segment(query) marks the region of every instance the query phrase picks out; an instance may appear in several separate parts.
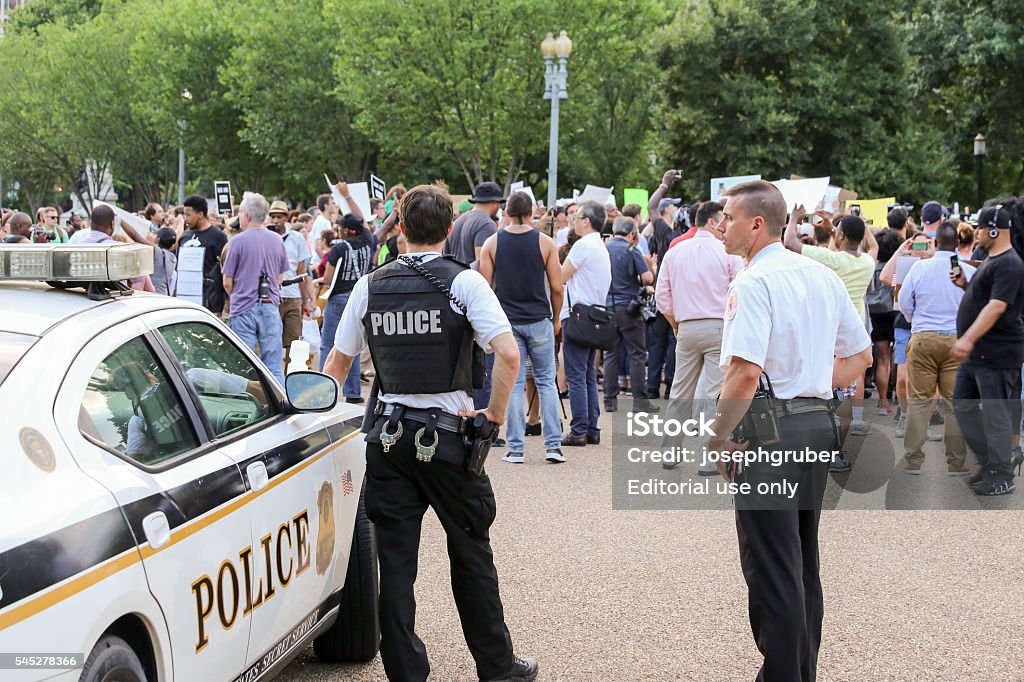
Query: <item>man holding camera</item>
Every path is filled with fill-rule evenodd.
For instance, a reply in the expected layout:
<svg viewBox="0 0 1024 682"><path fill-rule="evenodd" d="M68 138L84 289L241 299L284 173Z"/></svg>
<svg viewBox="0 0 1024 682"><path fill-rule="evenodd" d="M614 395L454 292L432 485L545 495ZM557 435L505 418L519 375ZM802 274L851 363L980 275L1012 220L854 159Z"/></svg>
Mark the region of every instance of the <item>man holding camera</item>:
<svg viewBox="0 0 1024 682"><path fill-rule="evenodd" d="M613 222L613 236L606 244L611 264L611 284L604 304L615 312L617 335L615 347L604 353L604 406L606 412L615 412L617 408L617 397L620 389L618 379L620 372L620 345L625 343L629 365L630 384L633 395L635 411L657 411L657 407L650 403L645 383L646 345L646 324L640 310L644 305L640 298L644 291L641 287L653 284L654 279L637 245L638 231L636 224L632 218L621 216Z"/></svg>
<svg viewBox="0 0 1024 682"><path fill-rule="evenodd" d="M697 231L693 238L681 242L667 253L658 274L656 299L659 310L674 330L676 338L676 367L669 397L688 419L695 400L714 402L721 390L724 374L719 365L726 302L729 286L743 268L742 258L727 255L719 229L722 221L723 205L717 202L709 201L701 203L697 211ZM716 473L714 466L704 461L699 472L705 476Z"/></svg>

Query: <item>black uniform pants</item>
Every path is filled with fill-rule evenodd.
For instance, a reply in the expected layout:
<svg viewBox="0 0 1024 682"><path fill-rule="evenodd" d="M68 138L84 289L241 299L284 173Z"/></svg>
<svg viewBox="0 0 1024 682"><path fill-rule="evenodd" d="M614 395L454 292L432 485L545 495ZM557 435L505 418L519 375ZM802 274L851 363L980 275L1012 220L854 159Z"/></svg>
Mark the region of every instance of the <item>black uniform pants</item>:
<svg viewBox="0 0 1024 682"><path fill-rule="evenodd" d="M415 592L422 518L428 506L433 508L446 533L453 593L465 637L481 679L495 678L513 668L512 640L505 624L488 532L495 516L495 500L488 476L473 474L457 465L442 461L418 462L412 436L421 425L405 420L403 437L384 454L381 444L367 442L366 512L376 526L380 573L381 658L389 681L426 681L430 670L424 644L415 632ZM439 430L439 449L464 451L460 436Z"/></svg>
<svg viewBox="0 0 1024 682"><path fill-rule="evenodd" d="M811 682L815 680L823 617L823 598L819 571L818 534L821 502L830 464L825 463L767 468L759 465L748 468L746 480L752 483L776 481L782 476L800 485L796 499L766 499L760 496L736 500L736 520L742 571L748 587L748 612L755 643L765 659L756 679L762 682ZM830 415L824 411L786 417L780 420L780 443L764 449L785 450L833 450L835 439Z"/></svg>
<svg viewBox="0 0 1024 682"><path fill-rule="evenodd" d="M613 306L615 312L617 333L615 348L604 353L604 397L605 401L617 398L619 393L620 357L620 345L625 344L628 357L630 382L634 399L644 399L648 397L646 389L646 326L644 320L638 315L633 316L628 313L626 304Z"/></svg>

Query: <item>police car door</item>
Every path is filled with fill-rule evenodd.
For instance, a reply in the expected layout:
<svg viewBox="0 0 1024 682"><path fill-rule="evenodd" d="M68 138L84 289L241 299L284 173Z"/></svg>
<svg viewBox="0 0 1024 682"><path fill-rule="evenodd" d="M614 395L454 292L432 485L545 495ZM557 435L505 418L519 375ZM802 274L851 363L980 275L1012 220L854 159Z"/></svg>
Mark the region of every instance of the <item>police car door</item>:
<svg viewBox="0 0 1024 682"><path fill-rule="evenodd" d="M279 394L265 367L249 349L198 311L182 310L172 322L169 311L147 319L179 362L195 393L217 450L238 462L250 491L251 545L220 548L223 561L239 562L240 552L251 552L247 568L241 565L242 606L253 622L245 680L255 680L284 656L340 602L334 571L336 547L335 507L344 487L334 465L327 431L315 414L282 414ZM225 380L218 372L242 378ZM253 389L261 385L264 395Z"/></svg>
<svg viewBox="0 0 1024 682"><path fill-rule="evenodd" d="M251 543L251 530L244 481L236 463L223 453L203 445L208 439L197 411L177 371L140 319L134 318L99 333L80 350L58 393L53 416L80 467L111 491L122 508L138 542L149 587L161 607L170 634L173 669L177 680L228 680L243 668L249 640L250 619L244 614L244 560L237 553Z"/></svg>

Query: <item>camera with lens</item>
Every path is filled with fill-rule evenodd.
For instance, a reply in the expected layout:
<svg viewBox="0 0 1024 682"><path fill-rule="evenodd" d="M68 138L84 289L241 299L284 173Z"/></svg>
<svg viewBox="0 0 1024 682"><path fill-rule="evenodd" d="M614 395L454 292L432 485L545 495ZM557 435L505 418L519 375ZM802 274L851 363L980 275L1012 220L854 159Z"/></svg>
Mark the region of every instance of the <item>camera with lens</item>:
<svg viewBox="0 0 1024 682"><path fill-rule="evenodd" d="M57 234L42 227L37 226L33 226L31 233L33 242L48 241L53 241L57 239Z"/></svg>
<svg viewBox="0 0 1024 682"><path fill-rule="evenodd" d="M270 286L269 277L265 274L261 274L259 279L258 288L258 297L260 302L270 302Z"/></svg>
<svg viewBox="0 0 1024 682"><path fill-rule="evenodd" d="M645 291L628 303L626 309L628 314L633 317L641 317L645 323L651 321L657 314L656 306L653 293Z"/></svg>

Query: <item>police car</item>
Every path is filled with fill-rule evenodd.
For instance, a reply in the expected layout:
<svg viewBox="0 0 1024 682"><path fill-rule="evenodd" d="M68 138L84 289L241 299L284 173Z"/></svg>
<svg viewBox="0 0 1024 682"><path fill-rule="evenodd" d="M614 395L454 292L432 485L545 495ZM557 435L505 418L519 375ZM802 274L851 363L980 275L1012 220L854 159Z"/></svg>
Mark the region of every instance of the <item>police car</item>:
<svg viewBox="0 0 1024 682"><path fill-rule="evenodd" d="M312 641L321 660L367 661L378 649L376 544L360 500L365 463L358 408L337 404L337 383L313 371L290 374L284 391L255 355L205 309L180 299L129 292L121 281L152 271L153 248L144 245L88 246L0 245L0 441L3 465L0 499L0 680L170 681L227 680L249 682L270 677Z"/></svg>

